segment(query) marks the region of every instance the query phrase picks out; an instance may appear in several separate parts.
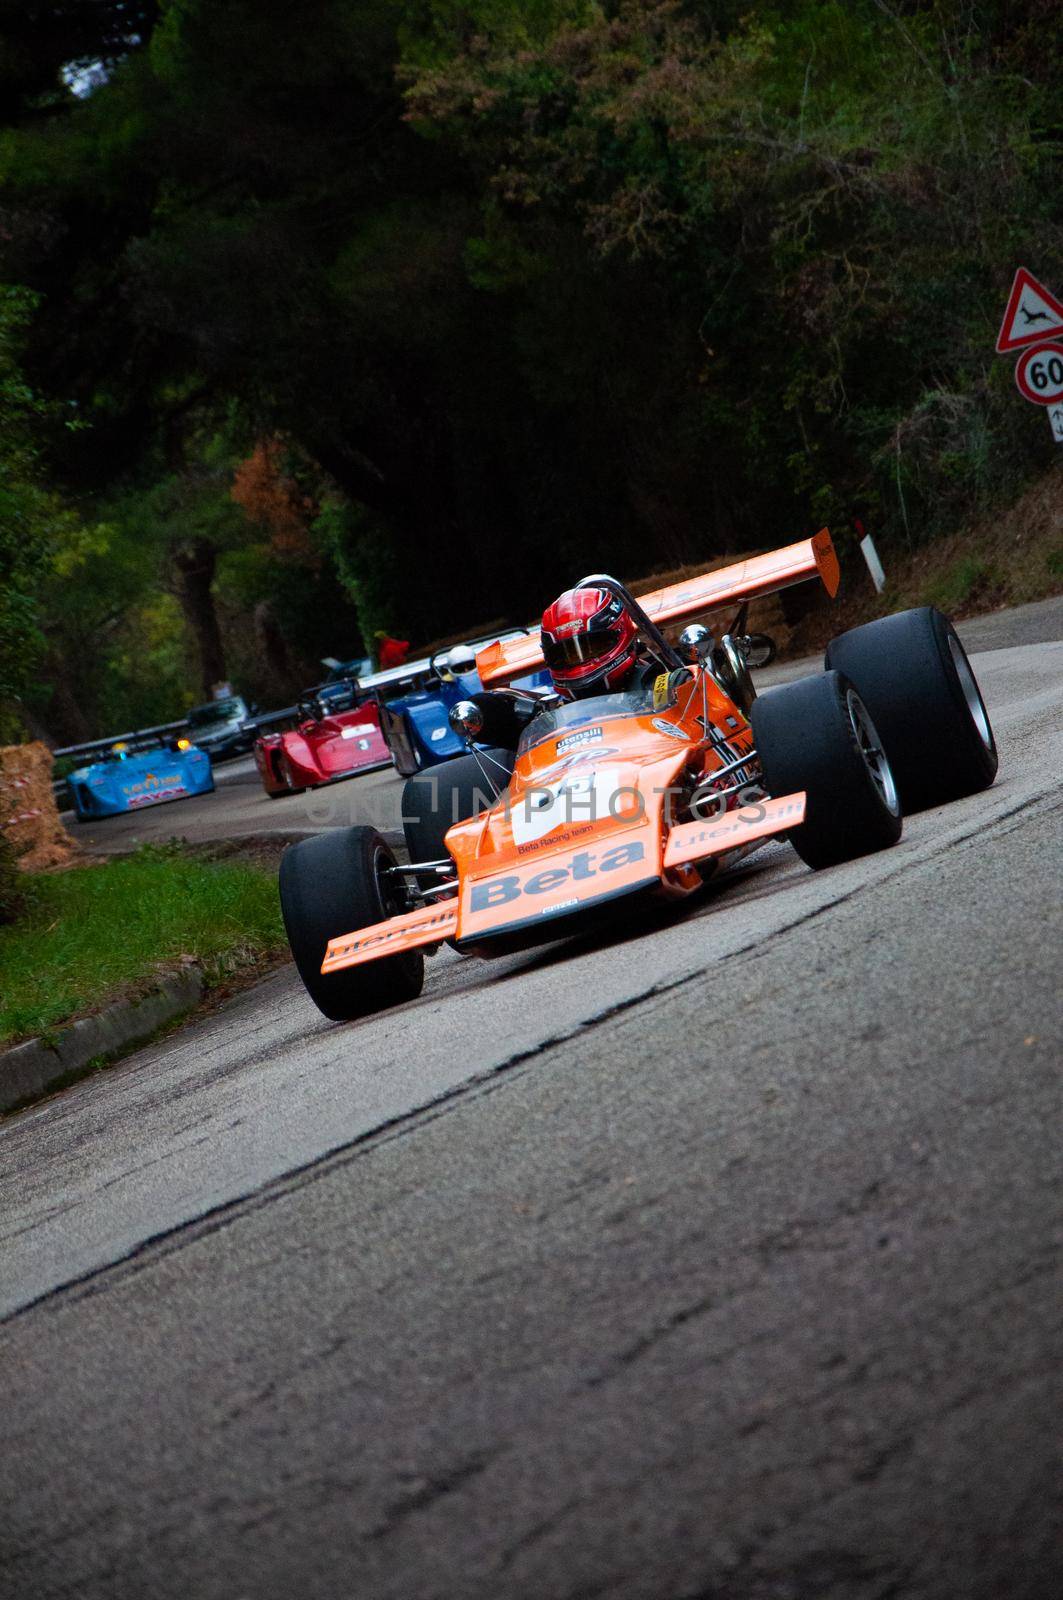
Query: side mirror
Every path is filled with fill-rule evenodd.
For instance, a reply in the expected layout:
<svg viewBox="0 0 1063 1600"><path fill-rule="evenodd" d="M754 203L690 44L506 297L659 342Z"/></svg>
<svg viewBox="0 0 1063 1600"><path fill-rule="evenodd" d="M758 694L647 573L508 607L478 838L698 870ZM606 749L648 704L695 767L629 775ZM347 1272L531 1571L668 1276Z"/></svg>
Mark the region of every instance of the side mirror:
<svg viewBox="0 0 1063 1600"><path fill-rule="evenodd" d="M463 700L457 702L448 712L448 720L452 729L470 743L474 741L483 730L484 718L481 708L473 701Z"/></svg>
<svg viewBox="0 0 1063 1600"><path fill-rule="evenodd" d="M713 634L701 624L692 624L683 630L679 637L678 643L680 652L690 662L696 664L706 659L712 652L714 645Z"/></svg>

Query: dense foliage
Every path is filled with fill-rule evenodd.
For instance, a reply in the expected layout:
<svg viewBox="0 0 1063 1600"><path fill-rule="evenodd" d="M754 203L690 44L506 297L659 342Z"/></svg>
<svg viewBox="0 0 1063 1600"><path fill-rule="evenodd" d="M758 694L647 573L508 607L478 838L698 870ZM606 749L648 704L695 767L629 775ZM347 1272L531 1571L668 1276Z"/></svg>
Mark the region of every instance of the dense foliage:
<svg viewBox="0 0 1063 1600"><path fill-rule="evenodd" d="M37 597L50 567L75 526L56 496L43 485L36 433L47 417L47 408L26 384L19 366L19 344L32 308L31 296L8 289L0 291L0 743L14 736L21 728L16 708L29 685L44 644L39 624Z"/></svg>
<svg viewBox="0 0 1063 1600"><path fill-rule="evenodd" d="M93 590L144 580L139 599L111 593L127 634L131 606L167 695L209 681L220 666L279 690L325 650L355 653L355 615L325 601L343 579L365 634L381 624L422 639L504 611L523 621L560 582L605 563L627 573L788 538L861 509L884 538L914 543L993 503L1051 460L1052 440L1015 401L992 337L1018 261L1062 287L1060 10L1054 0L811 0L738 1L432 0L160 0L159 5L9 4L0 8L0 41L12 42L1 155L3 275L38 295L25 360L31 383L80 426L44 426L53 474L98 532ZM92 685L94 719L131 694L127 641L104 650L112 683ZM69 655L73 640L44 615L53 657ZM268 478L271 510L247 483Z"/></svg>

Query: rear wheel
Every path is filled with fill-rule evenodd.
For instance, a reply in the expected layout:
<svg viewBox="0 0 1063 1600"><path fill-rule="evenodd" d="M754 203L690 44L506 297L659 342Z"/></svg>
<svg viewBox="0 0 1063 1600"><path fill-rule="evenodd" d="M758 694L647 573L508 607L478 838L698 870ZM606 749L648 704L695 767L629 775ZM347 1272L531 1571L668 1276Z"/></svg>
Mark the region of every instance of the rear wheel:
<svg viewBox="0 0 1063 1600"><path fill-rule="evenodd" d="M319 971L330 939L376 924L406 909L401 878L386 871L396 864L392 853L380 835L370 827L360 826L319 835L288 847L281 859L279 881L282 914L295 963L309 995L324 1015L335 1021L347 1020L416 997L423 987L424 959L420 951L403 952L325 976Z"/></svg>
<svg viewBox="0 0 1063 1600"><path fill-rule="evenodd" d="M884 742L906 813L955 800L990 786L997 772L998 754L988 714L966 653L950 621L933 607L925 607L898 613L858 627L832 641L827 650L826 667L844 673L855 686Z"/></svg>
<svg viewBox="0 0 1063 1600"><path fill-rule="evenodd" d="M497 794L508 785L515 759L513 753L499 748L488 748L473 754L457 757L408 779L403 792L402 818L410 859L414 862L444 860L447 855L444 835L455 822L475 817L493 805Z"/></svg>
<svg viewBox="0 0 1063 1600"><path fill-rule="evenodd" d="M282 753L278 758L277 767L279 779L285 786L286 792L293 795L305 792L304 786L297 785L291 764L286 755Z"/></svg>
<svg viewBox="0 0 1063 1600"><path fill-rule="evenodd" d="M796 851L809 866L819 869L891 846L899 839L902 827L901 809L891 768L869 713L852 684L839 673L833 671L768 690L754 701L749 715L768 790L775 797L802 790L806 793L806 821L788 835Z"/></svg>
<svg viewBox="0 0 1063 1600"><path fill-rule="evenodd" d="M267 751L256 753L256 762L265 795L272 800L280 797L285 791L278 787L282 781L278 768L279 751Z"/></svg>

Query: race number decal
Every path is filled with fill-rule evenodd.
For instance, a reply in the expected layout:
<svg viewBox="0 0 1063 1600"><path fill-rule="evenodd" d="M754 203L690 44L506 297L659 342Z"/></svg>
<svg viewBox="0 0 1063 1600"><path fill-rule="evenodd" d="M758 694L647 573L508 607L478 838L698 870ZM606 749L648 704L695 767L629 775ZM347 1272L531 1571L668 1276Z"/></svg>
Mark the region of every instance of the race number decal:
<svg viewBox="0 0 1063 1600"><path fill-rule="evenodd" d="M560 827L578 827L622 815L626 794L615 771L608 770L599 772L575 773L554 781L529 788L514 802L510 818L514 842L519 848L536 842Z"/></svg>

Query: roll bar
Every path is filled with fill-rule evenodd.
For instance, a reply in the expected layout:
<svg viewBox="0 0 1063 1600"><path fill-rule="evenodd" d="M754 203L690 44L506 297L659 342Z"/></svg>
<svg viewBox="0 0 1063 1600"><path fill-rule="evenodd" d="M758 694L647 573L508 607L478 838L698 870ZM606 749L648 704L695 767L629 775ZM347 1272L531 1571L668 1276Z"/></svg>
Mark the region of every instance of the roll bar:
<svg viewBox="0 0 1063 1600"><path fill-rule="evenodd" d="M661 631L623 584L607 574L592 574L575 584L576 589L597 587L603 589L626 607L665 665L672 669L684 667L685 663L675 650L668 643Z"/></svg>

